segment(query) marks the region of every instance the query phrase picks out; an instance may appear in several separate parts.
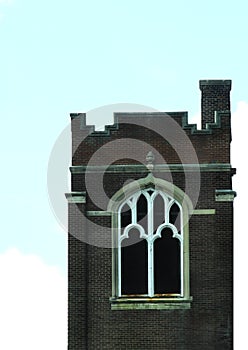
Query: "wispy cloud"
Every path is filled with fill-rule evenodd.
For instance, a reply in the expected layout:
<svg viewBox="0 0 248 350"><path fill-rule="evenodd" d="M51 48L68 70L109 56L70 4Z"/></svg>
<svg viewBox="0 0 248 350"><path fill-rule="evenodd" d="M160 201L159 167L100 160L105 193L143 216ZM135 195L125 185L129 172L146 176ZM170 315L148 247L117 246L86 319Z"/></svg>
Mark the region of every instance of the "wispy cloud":
<svg viewBox="0 0 248 350"><path fill-rule="evenodd" d="M0 348L6 350L20 349L31 350L43 350L66 349L66 314L67 302L66 279L60 272L58 268L45 264L37 255L25 255L16 249L11 249L0 255L0 276L1 280L0 297L0 327L1 331L0 344Z"/></svg>

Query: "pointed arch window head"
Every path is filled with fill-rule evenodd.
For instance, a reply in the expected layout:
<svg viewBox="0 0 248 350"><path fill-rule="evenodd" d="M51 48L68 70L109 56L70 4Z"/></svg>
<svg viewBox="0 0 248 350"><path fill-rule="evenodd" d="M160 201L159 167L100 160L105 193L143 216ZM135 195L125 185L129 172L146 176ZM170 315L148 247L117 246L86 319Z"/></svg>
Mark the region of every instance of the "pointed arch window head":
<svg viewBox="0 0 248 350"><path fill-rule="evenodd" d="M180 189L167 181L153 177L151 174L144 178L129 184L120 190L112 197L108 208L112 213L113 241L113 284L111 302L111 309L119 309L185 309L190 308L191 299L189 291L189 230L188 226L189 213L192 209L190 198Z"/></svg>

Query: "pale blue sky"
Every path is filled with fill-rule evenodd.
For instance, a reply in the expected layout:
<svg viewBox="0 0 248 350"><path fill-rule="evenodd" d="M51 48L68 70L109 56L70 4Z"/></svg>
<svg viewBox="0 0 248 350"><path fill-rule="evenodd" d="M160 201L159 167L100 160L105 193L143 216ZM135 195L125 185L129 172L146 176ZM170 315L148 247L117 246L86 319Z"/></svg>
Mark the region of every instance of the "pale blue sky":
<svg viewBox="0 0 248 350"><path fill-rule="evenodd" d="M48 264L58 265L66 275L66 236L59 227L49 207L46 184L47 164L52 147L61 131L69 124L69 112L87 111L104 105L116 103L135 103L149 106L162 111L187 110L192 117L200 112L200 93L197 82L201 79L233 79L233 88L231 96L232 110L236 112L239 101L248 102L247 77L248 48L247 43L248 31L247 26L248 4L247 0L227 1L182 1L156 0L152 1L76 0L66 1L0 0L0 42L1 46L0 65L0 109L2 130L0 139L2 196L1 205L1 234L0 254L12 247L16 247L23 253L37 254ZM88 120L89 124L95 124L95 120Z"/></svg>
<svg viewBox="0 0 248 350"><path fill-rule="evenodd" d="M1 241L1 252L10 246L17 246L25 252L35 252L42 255L49 263L57 263L65 268L65 238L57 227L47 201L46 184L47 163L52 146L62 129L68 125L70 112L86 111L103 105L122 102L144 104L163 111L188 110L190 116L196 115L200 108L200 92L198 88L198 79L213 78L229 78L233 80L232 105L234 110L239 100L248 101L247 76L248 49L247 44L247 18L248 6L246 1L227 2L221 1L200 2L196 1L99 1L59 1L1 0L0 5L1 80L0 85L1 100L0 109L2 120L1 153L2 163L2 196L1 207L3 232L8 232Z"/></svg>
<svg viewBox="0 0 248 350"><path fill-rule="evenodd" d="M188 110L191 116L197 114L200 108L200 94L197 80L207 78L231 78L233 82L232 103L233 109L239 100L248 100L246 84L248 55L246 22L248 6L245 1L228 2L220 1L177 1L173 2L157 1L45 1L11 0L0 4L1 80L1 97L2 132L1 143L3 198L1 211L4 215L2 225L9 234L2 240L1 251L12 245L17 245L26 252L33 251L43 255L48 262L65 265L64 237L57 230L47 202L46 189L46 169L50 150L59 133L69 123L69 112L86 111L103 105L121 102L144 104L163 111Z"/></svg>

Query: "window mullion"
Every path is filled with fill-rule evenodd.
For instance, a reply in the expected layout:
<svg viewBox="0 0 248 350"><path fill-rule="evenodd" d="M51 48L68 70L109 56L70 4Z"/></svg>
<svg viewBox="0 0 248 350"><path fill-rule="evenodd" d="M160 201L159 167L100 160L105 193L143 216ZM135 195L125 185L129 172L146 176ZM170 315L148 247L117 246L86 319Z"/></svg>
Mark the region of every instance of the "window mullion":
<svg viewBox="0 0 248 350"><path fill-rule="evenodd" d="M154 294L154 275L153 252L153 242L150 238L149 240L148 245L148 251L149 249L148 255L149 253L148 257L149 271L149 277L148 275L149 281L149 295L151 298Z"/></svg>
<svg viewBox="0 0 248 350"><path fill-rule="evenodd" d="M153 256L153 207L153 201L150 196L148 200L148 227L147 237L148 251L148 294L151 298L154 294L154 275Z"/></svg>
<svg viewBox="0 0 248 350"><path fill-rule="evenodd" d="M136 224L137 222L137 199L135 198L133 198L131 209L132 217L132 224Z"/></svg>
<svg viewBox="0 0 248 350"><path fill-rule="evenodd" d="M119 210L118 217L118 257L118 286L117 290L118 288L117 294L118 292L118 296L121 296L121 225L120 212Z"/></svg>
<svg viewBox="0 0 248 350"><path fill-rule="evenodd" d="M182 216L182 211L180 207L180 230L181 236L180 245L180 249L181 267L181 294L183 297L184 293L184 231Z"/></svg>

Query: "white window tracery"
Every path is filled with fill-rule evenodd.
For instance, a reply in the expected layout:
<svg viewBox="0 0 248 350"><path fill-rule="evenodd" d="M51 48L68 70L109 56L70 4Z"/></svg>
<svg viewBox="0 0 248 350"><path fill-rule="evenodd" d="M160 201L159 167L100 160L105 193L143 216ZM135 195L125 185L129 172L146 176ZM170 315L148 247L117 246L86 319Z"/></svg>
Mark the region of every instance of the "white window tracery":
<svg viewBox="0 0 248 350"><path fill-rule="evenodd" d="M184 270L183 247L184 242L183 219L182 207L174 198L160 190L153 188L147 188L134 193L121 204L118 210L118 228L117 232L118 248L118 277L117 296L137 295L146 297L167 296L184 296L184 289L183 277Z"/></svg>

